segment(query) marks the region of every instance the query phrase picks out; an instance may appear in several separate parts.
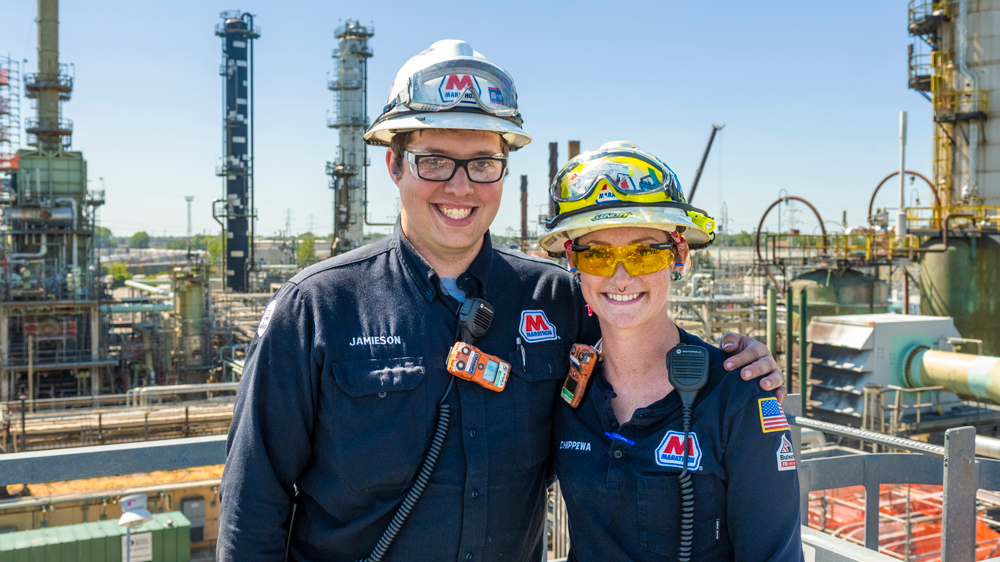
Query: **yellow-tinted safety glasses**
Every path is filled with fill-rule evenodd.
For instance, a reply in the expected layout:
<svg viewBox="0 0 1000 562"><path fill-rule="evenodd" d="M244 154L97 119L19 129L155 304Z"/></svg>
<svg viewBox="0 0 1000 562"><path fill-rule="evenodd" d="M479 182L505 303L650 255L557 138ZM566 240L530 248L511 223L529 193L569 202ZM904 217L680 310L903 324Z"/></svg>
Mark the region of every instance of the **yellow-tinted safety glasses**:
<svg viewBox="0 0 1000 562"><path fill-rule="evenodd" d="M631 276L641 276L661 271L674 262L673 243L651 244L640 243L624 246L594 245L572 245L575 268L582 272L603 277L612 277L619 262L623 263L627 273Z"/></svg>

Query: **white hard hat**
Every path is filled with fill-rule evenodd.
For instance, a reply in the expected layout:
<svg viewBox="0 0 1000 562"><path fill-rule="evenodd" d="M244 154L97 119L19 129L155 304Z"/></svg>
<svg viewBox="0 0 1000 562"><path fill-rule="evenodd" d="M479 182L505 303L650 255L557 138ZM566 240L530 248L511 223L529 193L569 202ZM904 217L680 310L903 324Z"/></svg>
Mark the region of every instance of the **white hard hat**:
<svg viewBox="0 0 1000 562"><path fill-rule="evenodd" d="M521 129L522 119L518 111L516 90L512 79L508 73L471 48L468 43L458 40L441 40L409 60L399 71L395 79L384 111L366 132L364 139L369 145L388 146L393 136L397 133L428 129L456 129L490 131L501 134L513 151L531 142L531 137Z"/></svg>

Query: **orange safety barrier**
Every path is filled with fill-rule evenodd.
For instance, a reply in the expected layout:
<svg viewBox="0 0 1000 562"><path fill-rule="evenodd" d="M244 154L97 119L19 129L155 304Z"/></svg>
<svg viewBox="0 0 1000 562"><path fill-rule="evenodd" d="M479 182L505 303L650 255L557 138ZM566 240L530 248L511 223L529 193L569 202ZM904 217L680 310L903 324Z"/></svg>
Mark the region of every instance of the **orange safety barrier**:
<svg viewBox="0 0 1000 562"><path fill-rule="evenodd" d="M923 562L941 562L942 487L923 485L881 485L880 493L879 551L895 558L912 560ZM862 486L810 492L808 522L810 527L858 544L864 545L865 490ZM977 537L976 560L985 560L1000 555L1000 533L988 525L980 512L977 516Z"/></svg>

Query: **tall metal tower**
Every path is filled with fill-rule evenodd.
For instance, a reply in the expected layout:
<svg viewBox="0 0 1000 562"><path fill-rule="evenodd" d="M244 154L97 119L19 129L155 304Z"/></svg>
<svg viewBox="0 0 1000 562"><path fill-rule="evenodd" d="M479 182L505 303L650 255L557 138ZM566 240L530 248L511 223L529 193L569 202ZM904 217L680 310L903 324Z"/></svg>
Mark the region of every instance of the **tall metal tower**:
<svg viewBox="0 0 1000 562"><path fill-rule="evenodd" d="M253 250L251 242L254 232L253 135L253 41L260 36L260 29L253 25L253 14L228 11L220 13L223 23L216 25L215 34L223 38L223 63L220 67L220 74L223 78L225 91L223 127L223 150L222 163L217 167L216 174L224 178L226 199L217 202L224 203L225 213L220 215L213 202L213 217L225 219L225 274L223 278L226 291L242 293L249 291L249 271L253 266Z"/></svg>
<svg viewBox="0 0 1000 562"><path fill-rule="evenodd" d="M67 66L59 63L59 0L38 0L38 72L24 75L25 96L34 101L35 116L25 119L26 144L36 149L20 148L14 156L5 158L12 181L0 198L0 260L3 264L0 275L0 400L9 400L23 391L30 399L70 395L89 385L93 395L112 387L107 368L118 361L108 359L101 343L102 329L97 280L101 269L93 242L97 208L104 202L103 191L87 191L87 165L81 152L69 151L73 122L62 118L61 103L70 99L74 81ZM9 90L12 65L9 60L0 70L6 70ZM8 105L8 118L14 105ZM8 90L13 104L14 92Z"/></svg>
<svg viewBox="0 0 1000 562"><path fill-rule="evenodd" d="M8 56L0 56L0 175L17 167L16 153L20 145L20 65Z"/></svg>
<svg viewBox="0 0 1000 562"><path fill-rule="evenodd" d="M194 198L193 196L185 196L185 200L187 204L187 227L186 234L187 238L191 238L192 234L192 207L191 203L193 202Z"/></svg>
<svg viewBox="0 0 1000 562"><path fill-rule="evenodd" d="M369 163L363 136L369 122L367 114L367 61L373 54L367 42L374 34L373 26L363 26L356 20L349 19L333 33L339 44L333 51L332 56L335 61L335 78L328 81L328 88L334 92L334 103L336 115L327 119L328 127L338 129L339 139L336 160L326 163L326 173L331 176L329 187L334 190L333 205L333 242L332 253L336 255L361 246L363 242L363 225L367 223L366 213L367 199L367 167Z"/></svg>

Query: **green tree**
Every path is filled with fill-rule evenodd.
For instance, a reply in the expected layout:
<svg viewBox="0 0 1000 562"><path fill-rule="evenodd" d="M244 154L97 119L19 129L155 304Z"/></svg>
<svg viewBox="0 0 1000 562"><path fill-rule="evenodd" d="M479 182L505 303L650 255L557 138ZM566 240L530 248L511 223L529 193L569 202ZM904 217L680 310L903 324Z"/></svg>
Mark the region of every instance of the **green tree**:
<svg viewBox="0 0 1000 562"><path fill-rule="evenodd" d="M110 228L97 226L94 233L98 236L98 242L100 246L104 248L113 247L117 245L117 240L113 237Z"/></svg>
<svg viewBox="0 0 1000 562"><path fill-rule="evenodd" d="M145 249L149 247L150 237L146 232L140 231L133 234L129 242L130 248Z"/></svg>
<svg viewBox="0 0 1000 562"><path fill-rule="evenodd" d="M130 279L134 276L127 271L126 263L114 262L105 267L106 274L113 276L113 283L112 288L116 288L125 287L124 281Z"/></svg>
<svg viewBox="0 0 1000 562"><path fill-rule="evenodd" d="M183 238L179 238L169 241L166 245L166 249L182 250L187 249L187 240Z"/></svg>
<svg viewBox="0 0 1000 562"><path fill-rule="evenodd" d="M219 235L218 237L212 237L207 243L207 251L212 262L217 262L221 260L223 251L222 239Z"/></svg>
<svg viewBox="0 0 1000 562"><path fill-rule="evenodd" d="M315 247L316 237L310 233L302 236L301 241L296 252L296 258L299 265L305 266L316 262L316 254Z"/></svg>

